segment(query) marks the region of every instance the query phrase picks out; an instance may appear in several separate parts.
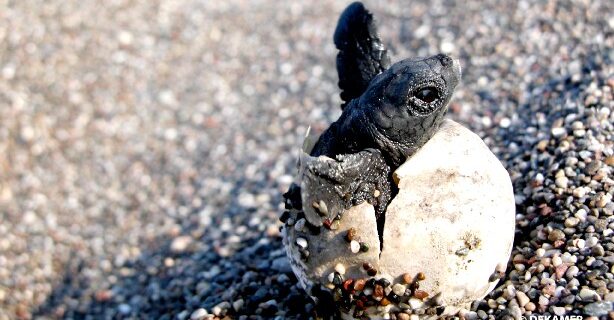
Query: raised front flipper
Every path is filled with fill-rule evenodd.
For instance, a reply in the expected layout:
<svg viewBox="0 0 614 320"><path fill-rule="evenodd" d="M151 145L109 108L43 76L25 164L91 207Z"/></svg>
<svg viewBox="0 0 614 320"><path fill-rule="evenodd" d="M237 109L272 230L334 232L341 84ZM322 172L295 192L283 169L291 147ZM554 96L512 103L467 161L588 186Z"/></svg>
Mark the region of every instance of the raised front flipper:
<svg viewBox="0 0 614 320"><path fill-rule="evenodd" d="M354 2L346 8L340 17L334 35L334 42L339 52L337 56L337 69L339 76L339 86L342 91L341 98L344 102L342 108L351 100L357 98L364 92L372 78L387 69L390 64L390 59L385 48L378 35L372 14L359 2Z"/></svg>

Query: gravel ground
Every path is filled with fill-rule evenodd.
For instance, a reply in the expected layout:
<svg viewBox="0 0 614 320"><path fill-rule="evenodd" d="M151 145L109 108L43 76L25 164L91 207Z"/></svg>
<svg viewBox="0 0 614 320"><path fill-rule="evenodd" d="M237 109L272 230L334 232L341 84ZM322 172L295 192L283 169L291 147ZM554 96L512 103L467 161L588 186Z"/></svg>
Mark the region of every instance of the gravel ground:
<svg viewBox="0 0 614 320"><path fill-rule="evenodd" d="M95 1L0 1L0 319L113 318L205 319L212 316L235 318L310 318L314 307L300 291L285 259L278 232L281 195L292 180L298 147L308 124L320 131L340 114L332 32L345 2L209 1L107 1L103 7ZM520 318L520 314L581 314L603 319L614 318L613 172L614 4L610 1L412 1L411 6L391 1L367 1L381 23L380 32L395 59L446 52L461 58L464 74L449 115L477 132L500 158L512 176L517 200L517 237L508 272L500 287L466 314L466 318Z"/></svg>

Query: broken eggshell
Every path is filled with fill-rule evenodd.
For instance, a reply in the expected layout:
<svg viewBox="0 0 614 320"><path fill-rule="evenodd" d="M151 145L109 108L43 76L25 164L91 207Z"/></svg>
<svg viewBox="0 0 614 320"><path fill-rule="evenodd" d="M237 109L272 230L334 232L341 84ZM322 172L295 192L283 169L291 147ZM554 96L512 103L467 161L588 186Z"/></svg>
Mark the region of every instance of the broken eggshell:
<svg viewBox="0 0 614 320"><path fill-rule="evenodd" d="M422 314L426 318L436 310L438 315L455 314L493 290L505 268L512 248L515 224L515 206L512 186L508 173L479 137L456 122L445 120L438 131L426 144L395 171L393 177L400 190L386 209L382 251L373 206L366 202L348 209L326 207L327 191L321 191L321 185L305 182L314 180L302 178L310 161L335 161L325 157L311 157L304 151L299 160L299 180L304 213L294 211L283 227L284 244L294 272L303 288L310 294L315 286L335 290L345 285L352 296L383 294L373 291L374 287L362 288L362 279L385 279L377 283L389 284L383 293L384 297L372 297L368 306L360 305L360 314L376 319L401 310L410 313ZM358 301L342 310L343 317L350 318L355 315ZM408 288L403 295L395 295L393 289L399 294L403 288ZM357 245L366 250L356 250ZM310 221L299 221L311 217Z"/></svg>

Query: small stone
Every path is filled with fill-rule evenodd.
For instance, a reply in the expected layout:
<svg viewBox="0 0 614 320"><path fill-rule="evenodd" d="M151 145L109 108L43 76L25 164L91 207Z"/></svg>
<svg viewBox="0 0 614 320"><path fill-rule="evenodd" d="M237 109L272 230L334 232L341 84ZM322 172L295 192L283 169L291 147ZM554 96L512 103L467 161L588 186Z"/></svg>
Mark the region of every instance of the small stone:
<svg viewBox="0 0 614 320"><path fill-rule="evenodd" d="M545 253L545 249L541 248L540 248L535 251L536 256L539 258L543 257Z"/></svg>
<svg viewBox="0 0 614 320"><path fill-rule="evenodd" d="M318 204L319 204L318 208L322 215L328 215L328 209L326 203L322 200L320 200Z"/></svg>
<svg viewBox="0 0 614 320"><path fill-rule="evenodd" d="M392 286L392 290L394 293L395 294L399 296L403 296L405 292L406 288L406 286L398 283Z"/></svg>
<svg viewBox="0 0 614 320"><path fill-rule="evenodd" d="M358 291L362 291L364 289L366 282L366 280L362 279L357 279L354 283L354 290Z"/></svg>
<svg viewBox="0 0 614 320"><path fill-rule="evenodd" d="M181 236L174 238L173 241L172 240L170 247L171 252L178 253L180 253L185 252L192 242L192 238L189 236Z"/></svg>
<svg viewBox="0 0 614 320"><path fill-rule="evenodd" d="M404 283L407 284L411 284L413 280L413 279L412 275L408 273L404 273L402 277Z"/></svg>
<svg viewBox="0 0 614 320"><path fill-rule="evenodd" d="M237 311L241 310L244 305L244 301L243 299L239 299L235 301L234 301L232 305L234 310Z"/></svg>
<svg viewBox="0 0 614 320"><path fill-rule="evenodd" d="M288 273L292 272L292 270L289 262L287 258L285 257L279 257L274 260L271 264L271 269L281 273Z"/></svg>
<svg viewBox="0 0 614 320"><path fill-rule="evenodd" d="M516 297L520 306L523 307L529 303L530 301L530 300L527 295L523 292L519 290L516 293Z"/></svg>
<svg viewBox="0 0 614 320"><path fill-rule="evenodd" d="M553 307L552 309L553 313L559 316L561 316L565 314L566 312L565 308L563 307Z"/></svg>
<svg viewBox="0 0 614 320"><path fill-rule="evenodd" d="M565 226L571 228L572 228L578 225L579 221L580 220L576 217L568 217L565 221Z"/></svg>
<svg viewBox="0 0 614 320"><path fill-rule="evenodd" d="M598 317L604 316L614 309L614 304L610 301L599 301L601 302L596 302L588 304L589 305L584 306L583 310L586 315Z"/></svg>
<svg viewBox="0 0 614 320"><path fill-rule="evenodd" d="M296 244L302 249L306 249L308 247L308 243L306 239L301 237L300 237L296 239Z"/></svg>
<svg viewBox="0 0 614 320"><path fill-rule="evenodd" d="M540 295L538 301L539 305L543 305L544 306L549 304L549 299L546 297L542 295Z"/></svg>
<svg viewBox="0 0 614 320"><path fill-rule="evenodd" d="M385 297L381 299L380 304L382 306L386 306L390 305L391 301L386 298Z"/></svg>
<svg viewBox="0 0 614 320"><path fill-rule="evenodd" d="M604 256L605 252L604 248L600 244L596 245L592 248L592 252L594 256L601 257L599 256Z"/></svg>
<svg viewBox="0 0 614 320"><path fill-rule="evenodd" d="M596 204L596 206L599 208L604 208L612 199L612 195L611 195L607 193L602 195L597 199Z"/></svg>
<svg viewBox="0 0 614 320"><path fill-rule="evenodd" d="M553 266L556 267L562 264L562 260L560 256L554 256L551 261Z"/></svg>
<svg viewBox="0 0 614 320"><path fill-rule="evenodd" d="M561 264L555 268L555 275L557 279L561 279L566 272L568 268L568 265L566 264Z"/></svg>
<svg viewBox="0 0 614 320"><path fill-rule="evenodd" d="M354 282L354 280L352 279L348 279L344 281L342 286L345 291L345 292L349 292L353 288L352 286Z"/></svg>
<svg viewBox="0 0 614 320"><path fill-rule="evenodd" d="M127 315L131 313L132 309L133 308L129 305L124 303L118 306L118 310L120 314L125 315Z"/></svg>
<svg viewBox="0 0 614 320"><path fill-rule="evenodd" d="M367 274L370 276L375 276L377 274L377 270L375 269L369 269L371 270L367 270Z"/></svg>
<svg viewBox="0 0 614 320"><path fill-rule="evenodd" d="M600 298L599 297L598 294L594 291L590 289L586 288L582 288L579 293L579 297L583 300L582 301L592 302L590 301L595 301Z"/></svg>
<svg viewBox="0 0 614 320"><path fill-rule="evenodd" d="M398 313L396 316L397 320L408 320L412 319L409 317L411 316L406 313Z"/></svg>
<svg viewBox="0 0 614 320"><path fill-rule="evenodd" d="M327 279L329 283L332 283L334 280L334 276L335 276L334 272L332 272L328 275Z"/></svg>
<svg viewBox="0 0 614 320"><path fill-rule="evenodd" d="M553 242L559 240L561 240L565 238L565 236L564 232L558 229L553 229L549 234L547 239Z"/></svg>
<svg viewBox="0 0 614 320"><path fill-rule="evenodd" d="M563 176L555 179L555 183L557 187L562 188L567 188L568 184L568 178L564 176Z"/></svg>
<svg viewBox="0 0 614 320"><path fill-rule="evenodd" d="M376 299L381 299L384 295L384 290L382 285L376 284L374 288L373 295Z"/></svg>
<svg viewBox="0 0 614 320"><path fill-rule="evenodd" d="M306 221L304 218L300 218L295 224L294 227L296 231L301 232L304 230Z"/></svg>
<svg viewBox="0 0 614 320"><path fill-rule="evenodd" d="M344 265L340 263L339 263L335 265L334 270L339 273L339 274L344 275L346 271L346 269Z"/></svg>
<svg viewBox="0 0 614 320"><path fill-rule="evenodd" d="M369 245L368 244L364 242L360 242L360 251L363 252L368 252L369 248Z"/></svg>
<svg viewBox="0 0 614 320"><path fill-rule="evenodd" d="M422 290L416 290L414 294L414 298L415 297L422 300L428 297L429 295L428 293Z"/></svg>
<svg viewBox="0 0 614 320"><path fill-rule="evenodd" d="M202 308L198 308L200 309L196 309L190 316L190 320L201 320L205 318L205 317L209 315L206 309Z"/></svg>
<svg viewBox="0 0 614 320"><path fill-rule="evenodd" d="M358 241L354 240L353 239L350 243L350 249L352 253L358 253L360 250L360 245Z"/></svg>
<svg viewBox="0 0 614 320"><path fill-rule="evenodd" d="M349 228L347 232L344 239L348 242L351 242L356 236L356 230L353 228Z"/></svg>
<svg viewBox="0 0 614 320"><path fill-rule="evenodd" d="M488 317L487 313L483 310L478 310L477 313L479 318L482 319L487 319Z"/></svg>
<svg viewBox="0 0 614 320"><path fill-rule="evenodd" d="M534 303L533 302L529 302L524 306L525 310L530 311L535 311L536 307Z"/></svg>
<svg viewBox="0 0 614 320"><path fill-rule="evenodd" d="M565 128L561 127L556 127L558 128L552 128L551 130L551 134L555 137L560 137L566 133L566 132Z"/></svg>
<svg viewBox="0 0 614 320"><path fill-rule="evenodd" d="M419 272L416 276L417 280L420 281L425 280L426 278L425 274L423 272Z"/></svg>
<svg viewBox="0 0 614 320"><path fill-rule="evenodd" d="M212 311L214 315L219 316L226 312L231 306L229 302L225 301L223 301L212 308Z"/></svg>
<svg viewBox="0 0 614 320"><path fill-rule="evenodd" d="M424 303L423 302L422 300L415 298L410 298L408 301L409 306L413 309L418 309L422 307Z"/></svg>

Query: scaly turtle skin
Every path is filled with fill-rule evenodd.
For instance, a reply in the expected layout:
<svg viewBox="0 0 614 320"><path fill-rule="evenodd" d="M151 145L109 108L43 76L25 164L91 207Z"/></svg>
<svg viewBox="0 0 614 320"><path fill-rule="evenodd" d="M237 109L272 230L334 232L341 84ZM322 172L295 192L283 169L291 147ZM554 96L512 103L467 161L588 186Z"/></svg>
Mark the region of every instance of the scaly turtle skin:
<svg viewBox="0 0 614 320"><path fill-rule="evenodd" d="M361 3L356 2L350 5L341 15L335 33L334 40L339 52L337 59L341 97L344 101L341 116L320 137L309 155L316 157L325 156L335 161L313 161L308 167L302 178L304 183L321 186L320 190L328 205L328 209L334 208L334 212L328 214L334 217L351 206L367 201L375 206L380 234L383 229L385 208L397 191L391 173L431 138L444 118L451 96L460 79L460 65L449 57L441 54L426 58L406 59L389 66L389 57L379 38L372 16ZM288 202L300 202L300 188L293 186L285 196ZM306 221L317 227L322 225L322 217L306 211Z"/></svg>

